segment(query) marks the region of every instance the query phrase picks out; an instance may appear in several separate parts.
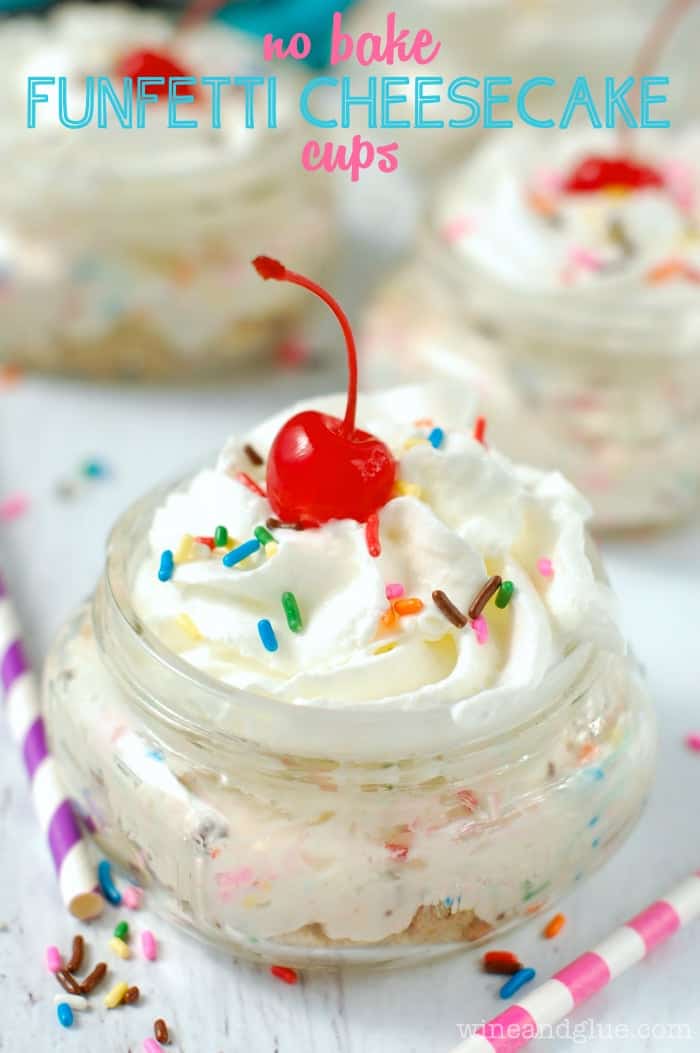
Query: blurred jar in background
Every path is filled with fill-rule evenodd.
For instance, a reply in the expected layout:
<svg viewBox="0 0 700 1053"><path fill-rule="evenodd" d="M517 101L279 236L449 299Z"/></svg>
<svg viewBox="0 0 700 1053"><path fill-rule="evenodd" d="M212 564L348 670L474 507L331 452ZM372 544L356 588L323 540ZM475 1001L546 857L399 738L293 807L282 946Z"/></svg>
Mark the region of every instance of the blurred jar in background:
<svg viewBox="0 0 700 1053"><path fill-rule="evenodd" d="M489 142L449 176L437 194L413 263L392 279L370 311L365 343L377 377L444 375L473 384L475 372L489 407L491 435L501 448L544 467L559 469L590 497L599 527L624 529L673 522L698 506L700 481L700 133L691 130L672 138L663 133L641 133L627 162L619 163L619 146L601 131L586 135L571 132L545 135L505 133Z"/></svg>
<svg viewBox="0 0 700 1053"><path fill-rule="evenodd" d="M123 56L141 50L164 52L186 73L197 77L280 74L262 61L259 42L215 23L177 31L165 15L121 6L76 4L56 7L46 20L18 17L0 24L0 60L4 90L0 100L0 155L10 159L0 170L0 358L44 369L72 371L107 377L203 377L225 373L242 359L274 350L294 332L309 303L302 291L280 284L264 288L248 263L259 252L282 256L290 266L315 273L330 254L333 228L329 181L317 182L311 195L300 160L305 133L297 111L299 84L286 65L278 80L278 129L267 130L264 94L256 100L256 129L245 130L245 90L224 86L221 95L221 129L212 129L210 95L202 106L178 106L178 119L200 119L198 128L168 128L168 101L147 106L146 129L122 129L110 111L108 127L63 128L59 123L55 87L41 87L51 100L37 107L37 128L26 128L27 76L68 77L67 113L77 120L85 111L85 76L109 75L120 93Z"/></svg>

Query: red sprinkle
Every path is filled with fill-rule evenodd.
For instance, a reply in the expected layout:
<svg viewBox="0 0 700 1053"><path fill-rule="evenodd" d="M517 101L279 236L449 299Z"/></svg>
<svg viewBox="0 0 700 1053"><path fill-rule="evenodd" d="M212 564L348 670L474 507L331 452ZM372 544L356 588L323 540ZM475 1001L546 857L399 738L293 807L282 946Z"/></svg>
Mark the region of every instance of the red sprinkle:
<svg viewBox="0 0 700 1053"><path fill-rule="evenodd" d="M195 541L208 547L213 550L215 547L215 541L213 537L201 536L196 536L194 539Z"/></svg>
<svg viewBox="0 0 700 1053"><path fill-rule="evenodd" d="M262 497L266 497L265 491L246 473L241 471L236 474L235 479L257 495Z"/></svg>
<svg viewBox="0 0 700 1053"><path fill-rule="evenodd" d="M296 984L298 981L298 974L294 969L287 967L274 965L270 967L270 973L275 977L287 984L292 985Z"/></svg>
<svg viewBox="0 0 700 1053"><path fill-rule="evenodd" d="M475 440L485 445L485 435L487 424L486 417L480 416L476 418L474 426L473 436Z"/></svg>
<svg viewBox="0 0 700 1053"><path fill-rule="evenodd" d="M377 558L381 553L381 544L379 534L379 521L376 513L372 513L367 520L365 527L365 533L367 548L370 556Z"/></svg>
<svg viewBox="0 0 700 1053"><path fill-rule="evenodd" d="M491 973L499 975L513 975L522 969L522 965L516 955L511 952L497 950L484 953L483 959L483 966L485 971Z"/></svg>
<svg viewBox="0 0 700 1053"><path fill-rule="evenodd" d="M403 845L392 843L386 843L384 847L391 854L392 858L402 860L406 858L408 854L408 847Z"/></svg>

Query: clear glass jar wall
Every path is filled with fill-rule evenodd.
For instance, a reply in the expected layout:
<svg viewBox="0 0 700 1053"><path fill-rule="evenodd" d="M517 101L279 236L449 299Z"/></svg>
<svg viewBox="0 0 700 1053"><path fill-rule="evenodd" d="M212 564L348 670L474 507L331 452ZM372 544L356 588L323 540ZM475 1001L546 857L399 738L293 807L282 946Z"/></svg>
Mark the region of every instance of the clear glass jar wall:
<svg viewBox="0 0 700 1053"><path fill-rule="evenodd" d="M415 260L388 282L369 311L363 340L374 379L383 384L401 378L440 376L478 388L489 417L489 428L494 444L508 454L550 470L560 470L592 502L596 528L614 530L663 525L685 518L697 509L700 495L700 306L677 310L653 304L603 309L544 295L521 293L497 284L471 268L455 266L432 232L425 234Z"/></svg>
<svg viewBox="0 0 700 1053"><path fill-rule="evenodd" d="M148 887L158 909L203 936L249 956L300 963L395 962L419 958L490 937L551 904L570 885L595 869L614 851L638 817L652 778L656 728L647 695L632 659L596 652L572 669L553 669L547 705L530 721L488 740L459 742L447 723L438 750L420 749L428 728L435 740L435 712L367 714L363 708L305 711L285 702L246 695L198 673L164 648L138 621L128 601L132 571L142 557L146 525L162 493L137 504L114 529L107 569L91 602L66 625L50 656L45 677L45 712L51 744L71 794L102 851Z"/></svg>

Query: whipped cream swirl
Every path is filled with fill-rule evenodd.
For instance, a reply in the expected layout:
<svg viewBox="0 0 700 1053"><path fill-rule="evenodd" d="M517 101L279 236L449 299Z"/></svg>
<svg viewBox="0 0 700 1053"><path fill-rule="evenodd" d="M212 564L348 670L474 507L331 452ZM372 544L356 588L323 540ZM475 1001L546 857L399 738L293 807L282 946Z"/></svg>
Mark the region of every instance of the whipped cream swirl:
<svg viewBox="0 0 700 1053"><path fill-rule="evenodd" d="M442 711L441 720L478 735L524 719L565 692L597 652L623 652L623 644L616 625L613 599L584 528L589 511L586 501L559 475L516 466L471 436L476 408L439 390L406 388L360 399L358 424L384 440L398 461L398 492L379 513L381 554L374 558L368 550L364 525L346 519L303 531L272 527L278 551L261 550L233 568L223 565L221 552L196 544L191 559L177 563L170 581L157 580L161 551L178 550L184 535L211 536L219 524L240 544L273 514L269 503L235 478L243 470L264 486L264 466L253 468L243 449L248 442L265 458L278 428L299 406L263 423L244 439L228 441L215 467L202 470L182 489L171 492L152 520L149 552L136 573L132 598L139 617L165 644L198 669L228 685L310 710ZM513 581L516 590L508 608L498 609L492 601L484 611L489 637L482 642L471 624L458 629L436 607L431 594L439 588L464 613L491 574ZM386 585L403 584L406 597L421 599L424 608L386 628L380 623L387 608ZM287 626L280 598L287 591L295 594L303 621L303 631L293 634ZM260 619L271 621L280 647L273 653L264 649L257 630ZM333 397L309 404L342 417L343 398ZM426 441L432 422L445 431L438 449ZM541 560L551 560L553 576L541 573Z"/></svg>
<svg viewBox="0 0 700 1053"><path fill-rule="evenodd" d="M657 169L665 179L663 188L626 191L622 188L606 188L596 192L574 193L565 191L566 178L585 157L618 156L620 145L602 131L587 135L569 131L543 141L535 134L496 138L465 164L446 184L435 214L436 227L452 255L481 275L516 293L559 294L562 299L604 297L619 307L626 304L678 304L696 302L700 277L700 175L697 131L670 139L638 132L636 159Z"/></svg>

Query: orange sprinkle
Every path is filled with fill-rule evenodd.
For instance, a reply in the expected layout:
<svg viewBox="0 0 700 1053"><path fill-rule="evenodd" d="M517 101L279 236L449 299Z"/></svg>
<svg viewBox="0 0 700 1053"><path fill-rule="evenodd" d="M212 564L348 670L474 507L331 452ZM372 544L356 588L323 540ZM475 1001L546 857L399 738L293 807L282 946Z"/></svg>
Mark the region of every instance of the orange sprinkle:
<svg viewBox="0 0 700 1053"><path fill-rule="evenodd" d="M558 913L551 919L544 929L543 934L546 939L552 939L557 936L564 926L566 922L566 918L562 913Z"/></svg>
<svg viewBox="0 0 700 1053"><path fill-rule="evenodd" d="M542 216L549 217L556 214L557 208L556 203L553 199L542 193L536 190L530 190L526 196L527 204L533 211Z"/></svg>
<svg viewBox="0 0 700 1053"><path fill-rule="evenodd" d="M393 602L392 606L395 614L401 617L404 616L417 614L424 609L423 601L418 598L402 598Z"/></svg>
<svg viewBox="0 0 700 1053"><path fill-rule="evenodd" d="M432 428L434 423L431 418L420 418L414 422L414 427L419 428Z"/></svg>
<svg viewBox="0 0 700 1053"><path fill-rule="evenodd" d="M380 616L380 627L384 629L390 629L396 626L397 618L397 614L393 606L389 606L385 612Z"/></svg>
<svg viewBox="0 0 700 1053"><path fill-rule="evenodd" d="M18 365L12 364L7 364L0 367L0 388L8 388L18 383L22 376L22 369Z"/></svg>
<svg viewBox="0 0 700 1053"><path fill-rule="evenodd" d="M659 264L650 270L647 275L648 281L654 284L659 284L672 279L684 273L684 264L680 261L676 259L670 259Z"/></svg>

